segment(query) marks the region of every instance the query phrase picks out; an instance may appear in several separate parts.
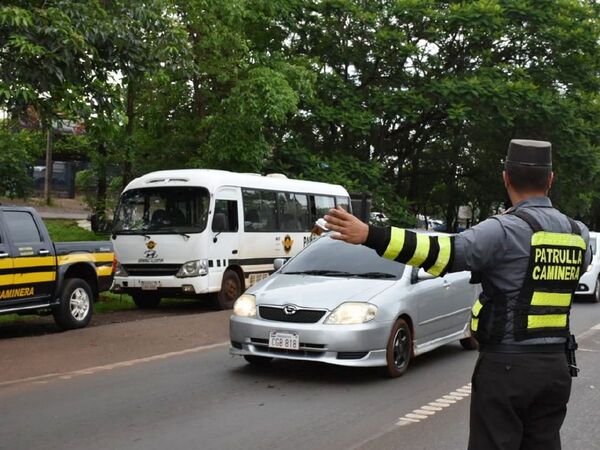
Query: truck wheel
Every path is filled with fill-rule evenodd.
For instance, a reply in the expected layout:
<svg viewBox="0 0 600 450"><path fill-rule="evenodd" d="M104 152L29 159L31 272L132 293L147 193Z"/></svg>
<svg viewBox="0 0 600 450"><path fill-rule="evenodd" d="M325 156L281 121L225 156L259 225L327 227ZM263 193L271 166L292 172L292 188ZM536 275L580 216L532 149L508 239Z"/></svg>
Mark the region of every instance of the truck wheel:
<svg viewBox="0 0 600 450"><path fill-rule="evenodd" d="M223 310L232 309L234 302L241 294L241 282L237 273L232 270L226 270L223 276L221 289L217 296L218 307Z"/></svg>
<svg viewBox="0 0 600 450"><path fill-rule="evenodd" d="M134 302L138 308L143 309L151 309L156 308L159 304L162 298L158 294L152 293L136 293L131 295Z"/></svg>
<svg viewBox="0 0 600 450"><path fill-rule="evenodd" d="M388 341L386 352L386 357L387 365L383 369L383 374L388 377L393 378L402 376L408 368L412 353L412 337L410 328L406 321L402 319L398 319L392 328Z"/></svg>
<svg viewBox="0 0 600 450"><path fill-rule="evenodd" d="M59 327L65 330L82 328L88 325L92 317L93 311L93 296L92 291L89 285L84 279L72 278L66 279L60 296L59 303L52 311L55 321Z"/></svg>

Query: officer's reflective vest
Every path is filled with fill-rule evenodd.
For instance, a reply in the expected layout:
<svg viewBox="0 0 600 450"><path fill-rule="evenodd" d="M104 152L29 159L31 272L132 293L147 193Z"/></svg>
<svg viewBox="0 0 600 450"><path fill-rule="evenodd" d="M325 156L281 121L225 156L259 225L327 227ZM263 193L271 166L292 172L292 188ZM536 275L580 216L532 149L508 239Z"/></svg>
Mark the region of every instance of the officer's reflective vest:
<svg viewBox="0 0 600 450"><path fill-rule="evenodd" d="M530 214L522 211L516 211L509 213L523 219L532 228L531 249L528 270L519 294L514 298L509 298L497 293L490 297L483 293L472 308L471 330L480 343L499 343L505 337L509 316L513 322L512 330L515 341L543 337L569 337L569 315L572 298L577 286L583 267L586 246L579 227L576 222L570 219L571 233L560 233L546 232Z"/></svg>

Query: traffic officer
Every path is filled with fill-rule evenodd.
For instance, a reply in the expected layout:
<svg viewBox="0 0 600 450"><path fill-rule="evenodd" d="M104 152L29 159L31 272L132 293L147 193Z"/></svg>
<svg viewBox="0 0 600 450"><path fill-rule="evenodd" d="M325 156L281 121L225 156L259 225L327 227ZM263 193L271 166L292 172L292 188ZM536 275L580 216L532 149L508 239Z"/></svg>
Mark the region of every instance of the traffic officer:
<svg viewBox="0 0 600 450"><path fill-rule="evenodd" d="M473 373L469 450L552 450L561 448L559 431L564 419L571 388L571 374L578 369L569 366L566 349L569 339L569 315L572 298L580 276L590 262L591 254L588 248L589 233L587 228L553 208L547 195L553 181L551 146L549 142L525 140L511 140L502 176L513 206L502 215L494 216L455 236L434 236L393 227L381 228L367 225L340 208L331 210L325 219L333 237L354 244L363 244L377 251L380 256L421 268L438 277L450 272L471 270L475 279L481 282L483 291L472 310L471 329L480 344L480 354Z"/></svg>

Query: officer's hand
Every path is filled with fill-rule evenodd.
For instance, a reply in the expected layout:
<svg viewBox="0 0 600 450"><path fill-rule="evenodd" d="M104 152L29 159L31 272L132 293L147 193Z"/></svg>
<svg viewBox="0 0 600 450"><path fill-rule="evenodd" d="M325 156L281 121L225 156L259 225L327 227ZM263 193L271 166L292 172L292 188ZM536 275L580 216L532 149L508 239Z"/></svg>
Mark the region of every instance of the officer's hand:
<svg viewBox="0 0 600 450"><path fill-rule="evenodd" d="M369 229L368 225L338 206L337 208L329 210L329 214L324 217L324 218L327 223L327 228L335 233L330 236L334 239L342 240L349 243L356 244L362 244L367 240Z"/></svg>

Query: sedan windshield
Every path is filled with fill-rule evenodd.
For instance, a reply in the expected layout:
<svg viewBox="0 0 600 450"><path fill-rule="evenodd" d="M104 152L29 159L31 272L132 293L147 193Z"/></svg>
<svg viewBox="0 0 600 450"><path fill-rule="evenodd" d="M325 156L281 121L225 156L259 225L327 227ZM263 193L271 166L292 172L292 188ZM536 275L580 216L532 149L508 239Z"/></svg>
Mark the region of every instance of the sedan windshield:
<svg viewBox="0 0 600 450"><path fill-rule="evenodd" d="M405 265L381 258L375 251L361 245L352 245L324 236L310 245L298 255L287 263L282 270L282 274L300 274L339 277L394 279L399 279L404 271Z"/></svg>
<svg viewBox="0 0 600 450"><path fill-rule="evenodd" d="M204 230L207 222L209 199L208 191L203 188L173 187L133 189L122 193L115 216L113 232L117 234L141 234L150 232L167 234L174 233L198 233Z"/></svg>

